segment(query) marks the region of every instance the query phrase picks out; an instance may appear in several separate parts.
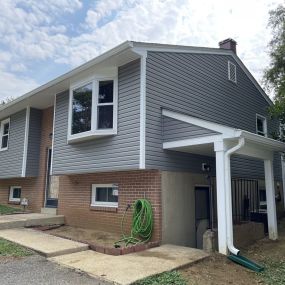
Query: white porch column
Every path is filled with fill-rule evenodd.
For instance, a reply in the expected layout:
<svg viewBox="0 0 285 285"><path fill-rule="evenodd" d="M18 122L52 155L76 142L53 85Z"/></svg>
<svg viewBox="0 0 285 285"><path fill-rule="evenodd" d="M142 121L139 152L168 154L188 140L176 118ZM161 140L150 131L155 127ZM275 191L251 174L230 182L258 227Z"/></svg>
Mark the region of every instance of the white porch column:
<svg viewBox="0 0 285 285"><path fill-rule="evenodd" d="M274 182L273 169L273 164L272 160L264 160L265 178L266 193L267 207L267 214L268 224L269 238L273 240L275 240L278 238L277 221L276 211L275 194Z"/></svg>
<svg viewBox="0 0 285 285"><path fill-rule="evenodd" d="M227 232L226 225L227 227L226 212L226 200L225 177L225 151L223 142L215 142L214 146L216 155L216 178L217 200L217 205L218 227L218 242L219 252L226 255L228 253L227 244Z"/></svg>

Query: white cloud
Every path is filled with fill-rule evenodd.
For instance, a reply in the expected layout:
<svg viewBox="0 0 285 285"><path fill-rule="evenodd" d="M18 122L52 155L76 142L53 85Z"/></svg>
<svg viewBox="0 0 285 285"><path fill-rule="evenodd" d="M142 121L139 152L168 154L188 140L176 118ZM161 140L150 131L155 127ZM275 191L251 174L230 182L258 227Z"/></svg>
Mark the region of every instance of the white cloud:
<svg viewBox="0 0 285 285"><path fill-rule="evenodd" d="M235 38L238 42L238 54L256 77L260 81L264 69L268 64L269 59L266 50L267 44L270 39L270 30L267 29L268 11L279 3L283 3L283 0L276 0L269 5L268 0L170 0L105 0L89 1L90 7L84 19L80 21L74 16L67 25L63 20L65 16L72 15L84 7L81 0L59 0L55 1L45 0L2 0L0 14L0 44L9 49L0 51L0 72L18 78L15 74L24 73L35 61L38 66L44 61L49 61L49 70L53 62L55 71L58 63L65 64L69 67L74 67L96 56L106 50L126 40L131 40L200 46L206 46L217 47L219 41L229 37ZM31 79L32 84L24 84L22 89L21 78L18 87L19 91L26 90L28 86L32 86L35 82ZM77 27L77 33L69 34L70 26ZM6 88L3 81L2 89L11 90L9 84Z"/></svg>
<svg viewBox="0 0 285 285"><path fill-rule="evenodd" d="M35 81L29 78L15 76L14 74L0 70L0 86L4 87L5 88L1 88L0 99L10 98L11 97L15 98L37 87L39 85Z"/></svg>

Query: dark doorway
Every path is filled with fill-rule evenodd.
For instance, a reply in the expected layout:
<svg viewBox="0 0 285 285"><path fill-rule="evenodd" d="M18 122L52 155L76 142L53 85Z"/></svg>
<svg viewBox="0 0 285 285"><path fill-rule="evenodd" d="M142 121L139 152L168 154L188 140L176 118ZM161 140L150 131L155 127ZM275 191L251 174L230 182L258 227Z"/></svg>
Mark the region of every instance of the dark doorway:
<svg viewBox="0 0 285 285"><path fill-rule="evenodd" d="M46 196L45 207L53 208L57 208L58 202L58 191L56 187L52 187L51 178L52 178L51 173L51 168L52 154L52 150L50 147L47 151L47 160L46 179Z"/></svg>
<svg viewBox="0 0 285 285"><path fill-rule="evenodd" d="M206 230L209 229L210 223L210 198L209 187L207 186L196 186L195 189L195 214L196 236L196 247L200 249L204 248L203 247L203 235Z"/></svg>

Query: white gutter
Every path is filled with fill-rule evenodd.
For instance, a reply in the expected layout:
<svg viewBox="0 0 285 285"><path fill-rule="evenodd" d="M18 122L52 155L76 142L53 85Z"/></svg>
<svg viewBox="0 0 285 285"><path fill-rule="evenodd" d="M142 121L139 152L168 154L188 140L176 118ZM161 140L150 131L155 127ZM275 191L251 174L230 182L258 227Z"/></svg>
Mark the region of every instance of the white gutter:
<svg viewBox="0 0 285 285"><path fill-rule="evenodd" d="M238 144L225 152L225 170L226 178L225 176L226 200L226 214L227 226L226 230L227 234L227 245L230 252L235 255L238 255L240 251L236 249L233 243L233 232L232 211L232 202L231 175L230 162L231 154L232 154L241 148L245 145L245 140L244 138L240 138Z"/></svg>

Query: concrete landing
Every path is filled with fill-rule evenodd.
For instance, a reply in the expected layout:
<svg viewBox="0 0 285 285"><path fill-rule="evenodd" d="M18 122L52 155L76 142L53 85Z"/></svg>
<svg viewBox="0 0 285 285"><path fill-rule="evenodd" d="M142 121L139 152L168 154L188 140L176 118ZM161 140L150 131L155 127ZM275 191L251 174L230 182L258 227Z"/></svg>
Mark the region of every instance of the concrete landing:
<svg viewBox="0 0 285 285"><path fill-rule="evenodd" d="M43 233L43 232L30 229L19 228L17 229L12 229L0 230L0 237L10 241L21 245L31 249L46 257L51 257L83 251L89 249L88 245L81 243L69 240Z"/></svg>
<svg viewBox="0 0 285 285"><path fill-rule="evenodd" d="M3 229L20 228L18 227L36 226L41 225L41 226L57 224L64 224L64 216L62 215L42 214L38 213L30 213L26 214L3 215L0 216L0 230Z"/></svg>
<svg viewBox="0 0 285 285"><path fill-rule="evenodd" d="M141 279L167 271L169 271L189 265L208 257L208 254L200 250L191 248L171 245L164 245L159 247L136 253L119 256L111 256L88 250L83 252L54 257L48 260L59 263L61 265L80 270L85 272L92 276L117 284L126 285L131 284Z"/></svg>

